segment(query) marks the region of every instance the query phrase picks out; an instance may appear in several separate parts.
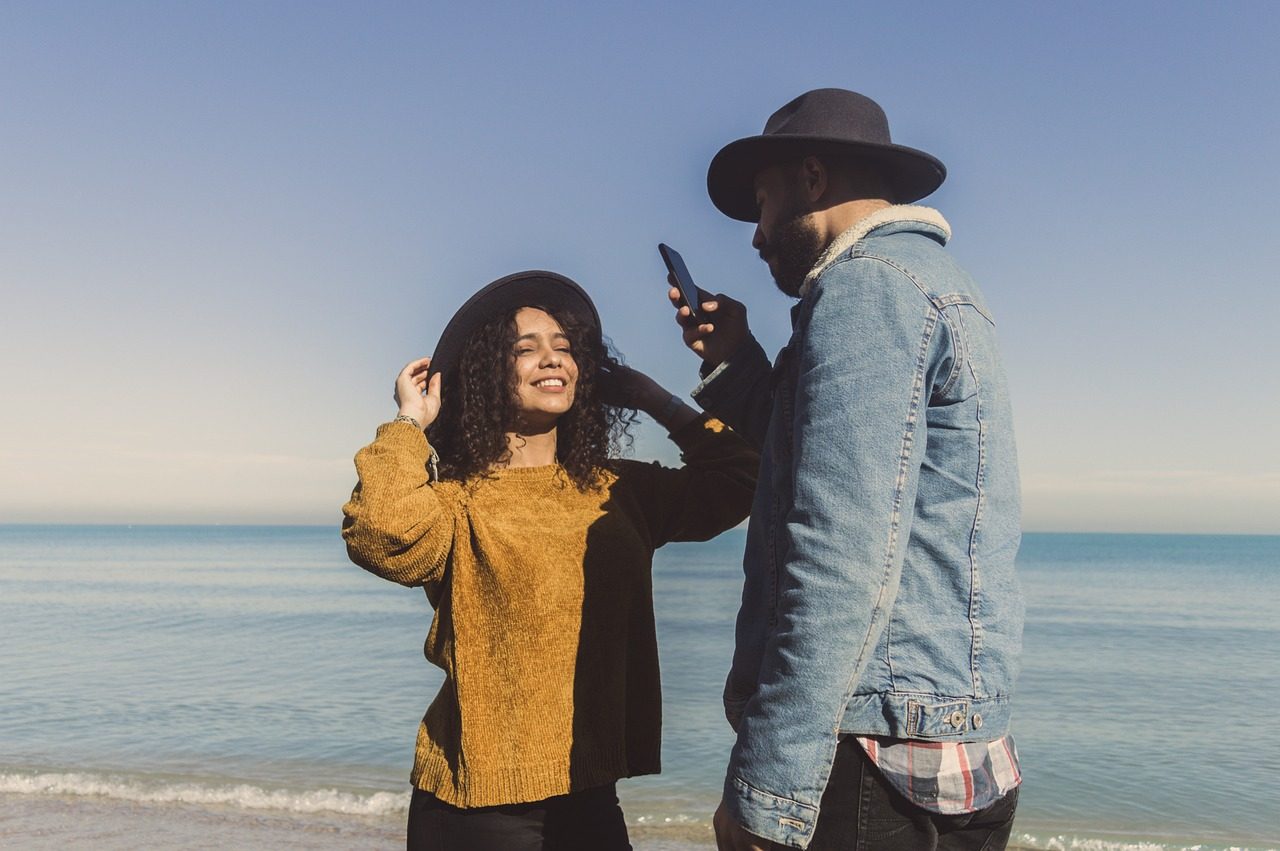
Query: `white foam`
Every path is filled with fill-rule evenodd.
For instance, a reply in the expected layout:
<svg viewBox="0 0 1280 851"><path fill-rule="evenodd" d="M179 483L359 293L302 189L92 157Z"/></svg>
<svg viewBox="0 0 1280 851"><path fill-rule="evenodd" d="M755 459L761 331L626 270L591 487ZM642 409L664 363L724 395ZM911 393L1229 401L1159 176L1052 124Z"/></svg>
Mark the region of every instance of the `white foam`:
<svg viewBox="0 0 1280 851"><path fill-rule="evenodd" d="M248 784L214 785L157 782L138 779L78 773L56 773L22 774L0 774L0 793L91 796L146 803L175 803L224 805L257 810L276 810L300 813L332 813L373 816L389 815L407 812L410 793L378 792L362 794L329 789L298 790L294 789L269 789Z"/></svg>
<svg viewBox="0 0 1280 851"><path fill-rule="evenodd" d="M1061 835L1046 837L1023 833L1016 838L1011 847L1030 849L1038 851L1212 851L1276 851L1275 848L1255 849L1251 846L1218 845L1167 843L1143 841L1134 841L1112 840Z"/></svg>
<svg viewBox="0 0 1280 851"><path fill-rule="evenodd" d="M638 824L672 823L691 824L711 824L708 816L698 816L680 813L681 814L665 815L642 814L632 818Z"/></svg>

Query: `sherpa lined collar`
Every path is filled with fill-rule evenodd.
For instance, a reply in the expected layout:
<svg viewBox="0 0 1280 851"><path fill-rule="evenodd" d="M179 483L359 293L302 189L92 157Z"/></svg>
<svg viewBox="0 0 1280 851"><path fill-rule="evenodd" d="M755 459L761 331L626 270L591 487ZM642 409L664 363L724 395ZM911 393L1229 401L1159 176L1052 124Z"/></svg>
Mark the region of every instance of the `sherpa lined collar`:
<svg viewBox="0 0 1280 851"><path fill-rule="evenodd" d="M861 219L833 240L807 275L800 291L801 298L806 295L812 283L846 251L874 230L889 224L901 222L917 222L942 230L944 243L951 238L951 231L948 223L938 210L922 205L891 205L880 209Z"/></svg>

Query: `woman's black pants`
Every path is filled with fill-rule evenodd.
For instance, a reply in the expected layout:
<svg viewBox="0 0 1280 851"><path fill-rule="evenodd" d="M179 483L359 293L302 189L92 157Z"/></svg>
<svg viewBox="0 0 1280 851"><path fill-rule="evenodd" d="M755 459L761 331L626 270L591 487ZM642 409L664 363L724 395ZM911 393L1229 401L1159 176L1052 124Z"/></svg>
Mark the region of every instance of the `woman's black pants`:
<svg viewBox="0 0 1280 851"><path fill-rule="evenodd" d="M631 851L626 826L613 784L534 802L465 809L454 807L419 789L414 789L409 809L407 851L576 851L588 849L595 851Z"/></svg>

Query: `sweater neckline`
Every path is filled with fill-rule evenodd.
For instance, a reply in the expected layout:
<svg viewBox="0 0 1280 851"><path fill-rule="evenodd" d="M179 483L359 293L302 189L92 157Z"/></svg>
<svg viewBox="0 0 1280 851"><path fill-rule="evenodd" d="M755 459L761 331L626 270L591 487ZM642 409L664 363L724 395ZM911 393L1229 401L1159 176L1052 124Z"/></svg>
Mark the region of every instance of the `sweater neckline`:
<svg viewBox="0 0 1280 851"><path fill-rule="evenodd" d="M488 471L488 475L504 478L545 478L552 477L563 469L559 461L547 465L493 468Z"/></svg>

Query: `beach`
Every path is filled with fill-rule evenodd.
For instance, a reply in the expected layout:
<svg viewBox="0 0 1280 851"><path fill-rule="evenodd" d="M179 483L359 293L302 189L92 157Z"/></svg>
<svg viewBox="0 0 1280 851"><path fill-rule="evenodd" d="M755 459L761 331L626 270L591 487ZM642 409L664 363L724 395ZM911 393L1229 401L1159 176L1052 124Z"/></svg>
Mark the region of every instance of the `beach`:
<svg viewBox="0 0 1280 851"><path fill-rule="evenodd" d="M0 799L0 848L402 848L412 742L419 718L441 680L420 654L431 611L421 593L378 580L348 563L335 529L308 527L0 527ZM1239 675L1229 697L1214 702L1214 717L1223 729L1244 729L1280 695L1280 537L1027 535L1018 561L1028 603L1025 657L1013 727L1025 776L1014 846L1047 851L1205 851L1280 848L1280 815L1273 793L1280 748L1274 738L1215 740L1212 761L1179 744L1187 695L1216 693L1226 664ZM654 580L664 695L663 773L620 781L619 793L637 851L689 851L713 847L710 824L732 738L718 701L740 589L740 531L703 545L673 545L658 552Z"/></svg>
<svg viewBox="0 0 1280 851"><path fill-rule="evenodd" d="M379 815L358 815L324 811L302 815L278 809L255 809L235 801L219 804L172 801L129 801L97 795L0 794L0 837L5 848L42 849L94 848L104 851L131 851L138 848L261 848L336 851L340 849L403 849L405 812ZM630 836L636 851L691 851L715 847L709 824L661 825L630 825Z"/></svg>
<svg viewBox="0 0 1280 851"><path fill-rule="evenodd" d="M364 816L318 815L302 820L283 812L249 811L232 804L219 806L178 803L127 802L97 797L0 795L0 844L7 848L44 849L92 848L107 851L128 851L140 848L244 848L315 849L319 851L358 848L403 848L403 824L383 817Z"/></svg>
<svg viewBox="0 0 1280 851"><path fill-rule="evenodd" d="M316 815L303 819L280 812L246 810L231 804L219 806L178 803L125 802L108 799L58 796L0 795L0 834L6 847L46 851L74 848L125 851L142 848L224 849L229 848L271 848L283 851L343 851L354 848L391 851L404 848L404 817L337 815ZM1157 851L1179 849L1206 851L1241 847L1195 843L1131 841L1103 837L1063 836L1039 838L1015 835L1008 848L1053 851ZM635 851L703 851L716 846L708 824L676 826L630 825L630 838Z"/></svg>
<svg viewBox="0 0 1280 851"><path fill-rule="evenodd" d="M343 851L354 848L393 851L404 847L404 816L313 814L303 818L285 812L253 810L233 804L216 805L166 802L129 802L100 797L0 794L0 837L3 847L36 851L91 848L100 851L131 851L138 848L178 848L189 849L270 848L285 851ZM1185 837L1157 837L1143 840L1100 833L1029 834L1016 832L1008 847L1020 851L1244 851L1251 846L1201 842ZM630 825L630 838L635 851L704 851L715 847L709 824L667 825ZM1275 846L1258 845L1257 851Z"/></svg>

